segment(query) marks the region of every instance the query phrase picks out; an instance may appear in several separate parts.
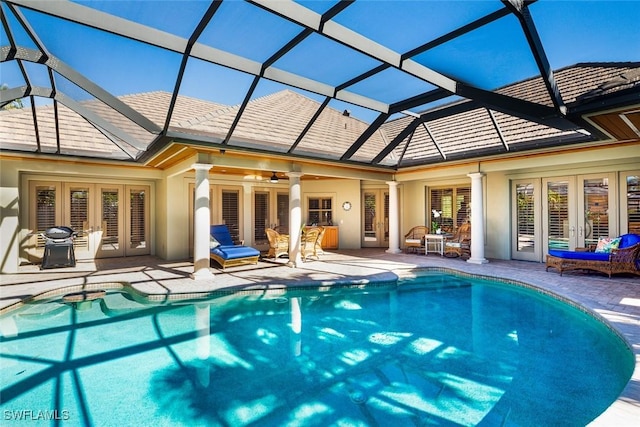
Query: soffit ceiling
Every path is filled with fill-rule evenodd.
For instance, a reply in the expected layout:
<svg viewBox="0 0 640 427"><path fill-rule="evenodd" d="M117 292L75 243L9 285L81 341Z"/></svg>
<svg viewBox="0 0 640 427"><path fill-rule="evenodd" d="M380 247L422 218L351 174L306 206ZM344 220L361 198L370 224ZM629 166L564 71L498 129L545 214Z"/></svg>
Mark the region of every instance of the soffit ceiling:
<svg viewBox="0 0 640 427"><path fill-rule="evenodd" d="M198 147L397 169L504 153L617 138L633 139L640 102L640 62L640 48L632 43L616 62L600 62L603 52L591 48L597 39L612 40L611 30L593 23L605 20L590 7L601 2L575 2L570 5L576 16L561 16L558 2L488 1L167 1L50 1L2 0L1 70L0 148L4 151L31 152L147 163L176 141ZM617 24L622 36L640 32L626 16L640 10L635 1L617 3L609 7L620 14ZM606 130L611 121L596 114L614 109L626 112L613 117L629 128L614 134ZM559 51L585 51L578 65Z"/></svg>

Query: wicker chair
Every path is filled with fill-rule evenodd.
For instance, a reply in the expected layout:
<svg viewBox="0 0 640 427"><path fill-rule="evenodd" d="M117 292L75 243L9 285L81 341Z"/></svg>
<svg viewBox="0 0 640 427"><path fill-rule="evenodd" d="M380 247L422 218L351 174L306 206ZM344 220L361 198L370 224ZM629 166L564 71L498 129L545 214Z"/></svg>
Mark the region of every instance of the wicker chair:
<svg viewBox="0 0 640 427"><path fill-rule="evenodd" d="M405 236L404 249L406 253L424 253L424 249L425 245L424 238L425 234L428 234L429 228L425 226L413 226Z"/></svg>
<svg viewBox="0 0 640 427"><path fill-rule="evenodd" d="M269 242L269 249L267 257L272 258L277 258L284 255L288 256L289 252L289 235L279 233L275 230L268 227L265 231Z"/></svg>
<svg viewBox="0 0 640 427"><path fill-rule="evenodd" d="M319 227L320 231L317 238L315 247L316 255L319 255L324 254L323 248L322 247L322 243L326 229L325 227Z"/></svg>
<svg viewBox="0 0 640 427"><path fill-rule="evenodd" d="M301 252L302 260L304 261L309 258L314 257L318 259L317 247L318 237L320 234L322 227L311 227L304 230L301 240Z"/></svg>
<svg viewBox="0 0 640 427"><path fill-rule="evenodd" d="M444 255L448 257L461 257L463 256L469 258L470 256L471 228L471 223L463 223L458 229L452 238L444 240Z"/></svg>

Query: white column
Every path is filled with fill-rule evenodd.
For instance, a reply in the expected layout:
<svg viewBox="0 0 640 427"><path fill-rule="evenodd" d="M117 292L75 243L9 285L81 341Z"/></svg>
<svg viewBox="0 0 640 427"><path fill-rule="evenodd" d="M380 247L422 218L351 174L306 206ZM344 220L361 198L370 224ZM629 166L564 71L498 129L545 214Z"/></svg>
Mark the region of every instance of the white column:
<svg viewBox="0 0 640 427"><path fill-rule="evenodd" d="M293 267L302 266L301 249L302 208L301 199L301 193L300 178L303 174L299 172L289 172L286 174L289 178L289 261L289 266Z"/></svg>
<svg viewBox="0 0 640 427"><path fill-rule="evenodd" d="M191 276L194 279L206 279L214 277L209 268L210 264L210 212L209 183L208 174L213 165L200 163L197 163L192 166L196 173L194 213L194 262L194 271Z"/></svg>
<svg viewBox="0 0 640 427"><path fill-rule="evenodd" d="M484 239L484 227L483 188L482 183L483 173L478 172L466 175L471 178L471 255L467 262L477 264L489 263L484 257L484 248L485 244Z"/></svg>
<svg viewBox="0 0 640 427"><path fill-rule="evenodd" d="M396 254L401 252L400 246L399 227L398 198L397 181L389 181L385 183L389 186L389 248L385 251L388 253Z"/></svg>
<svg viewBox="0 0 640 427"><path fill-rule="evenodd" d="M254 246L254 225L252 221L254 215L246 214L241 217L242 222L241 226L243 230L242 237L245 246ZM252 183L245 182L242 184L243 188L243 206L246 207L244 212L250 212L250 207L253 206L253 187Z"/></svg>

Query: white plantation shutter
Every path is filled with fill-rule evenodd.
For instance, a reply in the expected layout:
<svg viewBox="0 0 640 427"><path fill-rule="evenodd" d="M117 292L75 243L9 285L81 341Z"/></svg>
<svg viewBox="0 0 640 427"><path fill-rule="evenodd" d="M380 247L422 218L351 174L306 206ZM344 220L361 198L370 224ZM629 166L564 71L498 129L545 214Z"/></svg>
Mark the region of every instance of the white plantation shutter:
<svg viewBox="0 0 640 427"><path fill-rule="evenodd" d="M430 206L428 214L429 221L427 225L432 233L436 232L434 228L441 228L444 232L453 233L460 225L469 220L468 216L470 213L470 187L436 188L430 189L430 193L429 198ZM433 212L434 210L438 212L440 216L436 216Z"/></svg>
<svg viewBox="0 0 640 427"><path fill-rule="evenodd" d="M640 175L630 175L626 177L626 186L627 218L627 232L629 233L640 234Z"/></svg>
<svg viewBox="0 0 640 427"><path fill-rule="evenodd" d="M254 229L255 243L260 245L269 243L265 231L269 226L268 222L269 218L269 193L263 192L256 192L254 195Z"/></svg>
<svg viewBox="0 0 640 427"><path fill-rule="evenodd" d="M530 183L516 185L517 201L516 213L517 231L517 250L523 252L535 252L535 214L534 185Z"/></svg>
<svg viewBox="0 0 640 427"><path fill-rule="evenodd" d="M69 191L69 202L70 210L69 214L70 222L69 226L75 231L78 232L78 236L73 243L76 248L88 248L88 236L83 233L88 226L89 220L89 190L85 188L71 188Z"/></svg>
<svg viewBox="0 0 640 427"><path fill-rule="evenodd" d="M279 193L277 195L277 218L279 231L288 234L289 224L289 194Z"/></svg>
<svg viewBox="0 0 640 427"><path fill-rule="evenodd" d="M52 186L38 186L36 189L36 230L33 232L43 232L48 228L56 226L56 189ZM38 235L37 240L37 247L39 248L44 247L45 240L42 236Z"/></svg>
<svg viewBox="0 0 640 427"><path fill-rule="evenodd" d="M146 229L146 200L147 194L145 190L139 189L130 189L130 228L129 232L130 248L143 248L147 246Z"/></svg>
<svg viewBox="0 0 640 427"><path fill-rule="evenodd" d="M239 194L239 190L222 190L222 220L224 224L226 224L230 232L232 239L236 242L241 240L239 235L240 223Z"/></svg>

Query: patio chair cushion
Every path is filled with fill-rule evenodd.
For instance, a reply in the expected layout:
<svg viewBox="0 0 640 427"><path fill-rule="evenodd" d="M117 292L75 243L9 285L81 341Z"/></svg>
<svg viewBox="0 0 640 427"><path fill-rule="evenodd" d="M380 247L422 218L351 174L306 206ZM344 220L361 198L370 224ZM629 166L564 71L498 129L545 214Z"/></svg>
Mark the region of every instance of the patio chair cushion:
<svg viewBox="0 0 640 427"><path fill-rule="evenodd" d="M211 249L211 254L216 255L225 260L233 260L250 257L259 256L260 252L256 249L251 247L245 246L236 245L232 246L221 246Z"/></svg>
<svg viewBox="0 0 640 427"><path fill-rule="evenodd" d="M553 250L549 250L549 255L560 258L569 259L583 260L600 261L608 261L611 253L597 252L579 252L564 250L555 250L551 249Z"/></svg>
<svg viewBox="0 0 640 427"><path fill-rule="evenodd" d="M618 249L619 244L621 239L620 237L614 238L607 237L605 238L600 238L597 244L595 251L597 253L610 253L614 249Z"/></svg>
<svg viewBox="0 0 640 427"><path fill-rule="evenodd" d="M640 235L636 234L628 233L630 234L625 234L621 236L620 237L620 242L618 247L620 248L620 249L629 247L634 245L638 243L640 243Z"/></svg>

